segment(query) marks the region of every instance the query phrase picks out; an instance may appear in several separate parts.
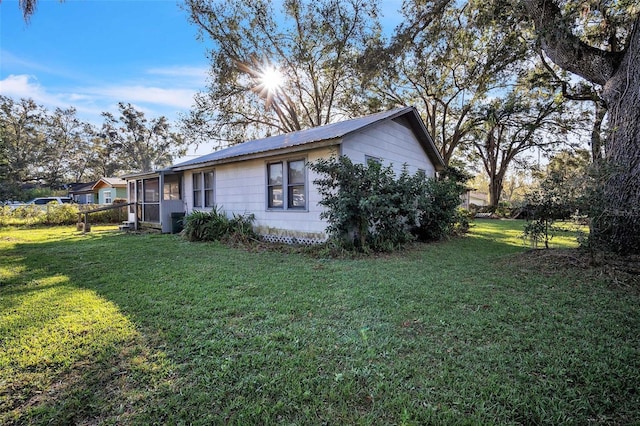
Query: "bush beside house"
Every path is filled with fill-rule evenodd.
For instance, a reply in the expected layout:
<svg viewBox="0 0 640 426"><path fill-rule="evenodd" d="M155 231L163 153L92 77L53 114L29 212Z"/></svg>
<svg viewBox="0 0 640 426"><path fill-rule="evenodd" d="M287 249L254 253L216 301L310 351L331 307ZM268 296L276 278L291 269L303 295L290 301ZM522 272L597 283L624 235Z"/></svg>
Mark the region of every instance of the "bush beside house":
<svg viewBox="0 0 640 426"><path fill-rule="evenodd" d="M466 232L469 220L457 211L464 188L460 181L462 175L458 173L443 173L441 180L429 178L422 172L411 175L405 170L396 178L392 167L384 167L373 160L365 164L354 164L347 156L320 160L308 166L323 176L315 181L322 196L321 203L326 209L321 216L329 222L328 231L331 240L343 248L364 251L390 251L412 240L425 241L439 240L456 232Z"/></svg>

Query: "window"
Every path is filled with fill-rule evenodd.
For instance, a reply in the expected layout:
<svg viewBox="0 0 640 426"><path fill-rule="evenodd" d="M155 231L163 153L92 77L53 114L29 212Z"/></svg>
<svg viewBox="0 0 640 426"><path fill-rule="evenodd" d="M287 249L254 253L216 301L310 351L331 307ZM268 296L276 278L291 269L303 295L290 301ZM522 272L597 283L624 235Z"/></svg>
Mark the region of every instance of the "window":
<svg viewBox="0 0 640 426"><path fill-rule="evenodd" d="M282 185L283 181L283 163L274 163L268 165L268 208L283 208L283 189Z"/></svg>
<svg viewBox="0 0 640 426"><path fill-rule="evenodd" d="M202 173L195 173L192 175L193 183L193 203L194 207L202 207L202 192L201 185Z"/></svg>
<svg viewBox="0 0 640 426"><path fill-rule="evenodd" d="M214 207L214 175L213 171L209 172L204 172L204 207Z"/></svg>
<svg viewBox="0 0 640 426"><path fill-rule="evenodd" d="M193 174L193 191L194 207L202 207L209 208L214 207L214 171L209 171L207 172L199 172Z"/></svg>
<svg viewBox="0 0 640 426"><path fill-rule="evenodd" d="M112 197L110 189L109 191L104 191L104 203L107 204L111 204L112 202Z"/></svg>
<svg viewBox="0 0 640 426"><path fill-rule="evenodd" d="M304 160L300 160L296 161L288 162L288 208L305 208L306 204L305 199L305 176L304 169L305 167Z"/></svg>
<svg viewBox="0 0 640 426"><path fill-rule="evenodd" d="M306 209L306 187L305 164L305 160L294 160L271 163L267 164L267 205L269 209Z"/></svg>
<svg viewBox="0 0 640 426"><path fill-rule="evenodd" d="M371 162L374 162L378 164L382 164L382 160L381 158L367 155L365 155L365 162L367 165Z"/></svg>

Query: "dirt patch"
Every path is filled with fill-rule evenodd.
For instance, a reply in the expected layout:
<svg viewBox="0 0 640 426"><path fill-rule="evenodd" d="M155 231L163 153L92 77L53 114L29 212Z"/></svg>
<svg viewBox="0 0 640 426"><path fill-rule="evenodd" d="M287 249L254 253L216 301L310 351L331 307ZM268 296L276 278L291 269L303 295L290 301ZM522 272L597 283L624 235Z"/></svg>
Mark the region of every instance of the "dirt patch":
<svg viewBox="0 0 640 426"><path fill-rule="evenodd" d="M508 263L529 270L533 270L546 275L551 275L563 272L567 273L588 275L590 278L603 280L613 286L630 288L640 293L640 255L620 256L608 253L593 253L580 249L533 249L509 258Z"/></svg>

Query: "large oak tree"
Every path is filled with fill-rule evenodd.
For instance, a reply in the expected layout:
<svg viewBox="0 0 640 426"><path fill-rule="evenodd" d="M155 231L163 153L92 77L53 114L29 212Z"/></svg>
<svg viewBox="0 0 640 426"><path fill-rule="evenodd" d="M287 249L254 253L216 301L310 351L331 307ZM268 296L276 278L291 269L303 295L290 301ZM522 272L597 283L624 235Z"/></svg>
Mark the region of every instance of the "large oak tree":
<svg viewBox="0 0 640 426"><path fill-rule="evenodd" d="M475 132L476 136L473 140L474 156L479 159L489 179L489 202L491 206L497 207L502 195L506 175L515 163L526 164L524 154L534 148L550 151L567 142L567 134L574 128L579 117L574 114L567 114L567 104L561 101L549 87L533 87L528 84L517 87L503 98L497 98L486 104L479 112L483 126Z"/></svg>
<svg viewBox="0 0 640 426"><path fill-rule="evenodd" d="M608 109L609 131L606 142L605 168L600 197L600 208L593 217L592 230L592 240L597 246L625 254L640 252L640 11L637 3L621 1L613 2L618 11L618 19L604 19L614 13L606 8L607 4L583 1L570 3L557 0L523 0L530 18L534 22L542 49L554 63L566 70L602 87L601 95ZM598 39L593 40L585 29L588 25L581 21L583 14L589 14L594 20L613 27L608 30L609 39L621 40L615 49L604 48Z"/></svg>
<svg viewBox="0 0 640 426"><path fill-rule="evenodd" d="M371 92L385 104L415 104L423 117L426 125L447 165L463 149L469 146L475 129L483 125L472 112L487 102L488 98L509 85L519 63L530 54L527 43L521 36L521 21L507 9L495 7L492 2L472 0L465 2L456 2L449 0L404 0L402 12L406 19L397 29L388 44L380 43L366 51L362 60L366 79L376 79Z"/></svg>

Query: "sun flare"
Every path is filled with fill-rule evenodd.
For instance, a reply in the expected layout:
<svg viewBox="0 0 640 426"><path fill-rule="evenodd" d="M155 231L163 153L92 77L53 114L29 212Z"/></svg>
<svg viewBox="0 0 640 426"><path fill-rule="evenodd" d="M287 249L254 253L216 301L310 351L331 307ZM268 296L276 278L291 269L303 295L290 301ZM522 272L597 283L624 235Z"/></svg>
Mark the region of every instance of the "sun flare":
<svg viewBox="0 0 640 426"><path fill-rule="evenodd" d="M277 91L282 85L283 81L283 77L280 71L276 68L272 66L268 66L261 72L260 79L260 83L264 90L269 93L273 93Z"/></svg>

